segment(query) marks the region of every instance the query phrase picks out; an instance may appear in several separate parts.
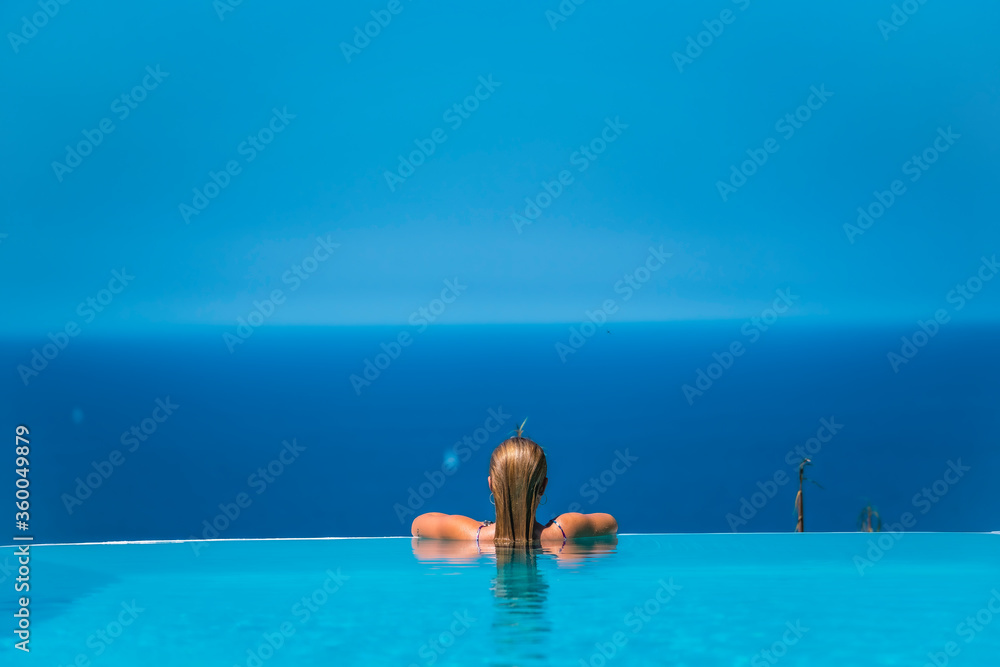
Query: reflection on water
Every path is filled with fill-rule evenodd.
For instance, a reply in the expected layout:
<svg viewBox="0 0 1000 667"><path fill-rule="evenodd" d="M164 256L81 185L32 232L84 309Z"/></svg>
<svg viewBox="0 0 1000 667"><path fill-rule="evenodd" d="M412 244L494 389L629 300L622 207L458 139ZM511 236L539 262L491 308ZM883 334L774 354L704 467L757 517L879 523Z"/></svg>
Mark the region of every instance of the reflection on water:
<svg viewBox="0 0 1000 667"><path fill-rule="evenodd" d="M495 613L492 625L495 657L500 660L494 664L528 664L544 661L546 637L552 626L546 614L546 603L549 587L537 564L538 552L532 547L498 547L495 551L497 574L491 589L495 597L494 607Z"/></svg>
<svg viewBox="0 0 1000 667"><path fill-rule="evenodd" d="M418 560L429 564L444 563L451 565L463 565L480 566L487 558L491 562L497 562L497 548L491 543L478 544L471 540L443 540L423 538L412 538L411 544L414 555ZM560 568L581 566L590 561L615 552L619 540L616 536L569 540L564 544L546 544L534 547L530 550L535 556L551 563Z"/></svg>
<svg viewBox="0 0 1000 667"><path fill-rule="evenodd" d="M500 666L546 664L548 651L548 636L552 629L546 606L549 589L548 576L558 578L558 568L585 566L589 561L614 553L617 545L616 536L583 540L572 540L562 545L548 545L532 547L496 547L491 544L478 545L469 541L453 541L413 538L412 543L414 555L418 560L429 563L467 564L472 567L480 567L492 561L496 567L496 576L492 580L489 591L493 596L494 615L491 626L493 643L492 664Z"/></svg>

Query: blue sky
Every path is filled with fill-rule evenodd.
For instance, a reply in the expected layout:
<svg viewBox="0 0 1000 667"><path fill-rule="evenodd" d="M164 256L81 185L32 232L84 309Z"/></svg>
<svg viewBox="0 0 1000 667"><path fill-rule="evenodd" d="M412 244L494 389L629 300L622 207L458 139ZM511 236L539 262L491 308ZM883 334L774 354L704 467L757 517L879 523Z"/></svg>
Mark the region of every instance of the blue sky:
<svg viewBox="0 0 1000 667"><path fill-rule="evenodd" d="M1000 8L992 2L927 2L894 31L879 30L894 12L892 2L810 7L743 0L670 4L586 2L553 28L546 15L558 2L480 5L402 0L388 24L347 62L343 48L388 2L270 4L246 0L221 16L212 1L100 5L69 1L36 32L23 26L40 5L18 0L0 9L3 107L0 253L7 313L0 330L37 332L61 326L123 266L136 276L94 325L141 329L164 324L231 324L277 287L287 292L272 324L399 324L439 294L445 279L458 278L469 286L441 322L573 322L614 294L615 283L644 263L651 245L673 254L617 316L623 321L743 318L759 313L782 287L802 295L796 315L851 321L923 319L945 304L948 291L977 272L981 257L1000 252L996 200L1000 143L1000 48L994 35ZM853 244L844 228L898 178L907 189ZM312 253L318 236L341 244L293 294L281 276ZM511 218L566 169L573 179L532 224L517 229ZM385 173L440 128L446 138L403 182L389 188ZM771 138L778 149L724 201L717 184ZM115 127L70 173L52 165L105 119ZM186 220L180 209L232 161L239 170L202 212ZM903 167L948 128L959 136L914 182ZM966 317L993 321L1000 313L1000 281L983 289ZM810 100L813 86L830 93L791 134L775 124ZM600 137L608 119L623 129L595 159L580 158L580 147ZM448 110L475 94L482 78L496 82L459 124ZM276 108L285 125L261 151L242 143L271 123ZM688 63L675 64L699 31L719 31ZM151 90L124 115L122 97L145 79ZM163 72L154 88L147 68Z"/></svg>

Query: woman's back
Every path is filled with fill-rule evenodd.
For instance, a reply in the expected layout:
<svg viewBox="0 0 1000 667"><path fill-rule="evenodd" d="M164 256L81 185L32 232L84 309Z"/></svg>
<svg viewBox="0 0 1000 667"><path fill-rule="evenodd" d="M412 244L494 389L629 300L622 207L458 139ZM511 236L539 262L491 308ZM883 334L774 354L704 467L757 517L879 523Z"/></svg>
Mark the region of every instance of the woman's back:
<svg viewBox="0 0 1000 667"><path fill-rule="evenodd" d="M421 515L415 518L411 526L411 534L416 537L461 540L495 541L496 522L478 521L469 517L432 512ZM613 535L617 533L617 522L611 514L597 513L593 514L567 513L558 516L547 524L541 524L536 521L533 532L533 542L552 542L572 539Z"/></svg>
<svg viewBox="0 0 1000 667"><path fill-rule="evenodd" d="M523 423L515 435L499 444L491 455L487 480L491 501L496 507L495 521L480 521L464 516L431 512L416 517L411 526L411 534L416 537L459 540L488 541L498 546L518 546L571 539L615 535L618 527L615 518L608 514L591 514L571 513L561 514L543 525L535 518L548 484L546 458L541 446L522 435Z"/></svg>

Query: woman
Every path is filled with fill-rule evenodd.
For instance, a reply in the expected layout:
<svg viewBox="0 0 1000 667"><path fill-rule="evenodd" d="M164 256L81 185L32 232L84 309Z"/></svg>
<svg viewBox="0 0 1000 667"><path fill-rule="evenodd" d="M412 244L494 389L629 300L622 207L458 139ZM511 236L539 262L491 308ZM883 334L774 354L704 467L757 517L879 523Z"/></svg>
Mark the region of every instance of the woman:
<svg viewBox="0 0 1000 667"><path fill-rule="evenodd" d="M496 520L480 522L468 517L434 512L423 514L415 518L411 527L412 536L419 537L460 540L474 540L478 543L492 543L498 546L528 546L549 542L564 542L568 539L615 535L618 527L615 519L609 514L590 514L570 513L562 514L543 525L536 521L535 515L546 488L548 480L546 459L541 447L531 440L522 436L523 423L516 435L502 442L492 453L487 481L496 510Z"/></svg>

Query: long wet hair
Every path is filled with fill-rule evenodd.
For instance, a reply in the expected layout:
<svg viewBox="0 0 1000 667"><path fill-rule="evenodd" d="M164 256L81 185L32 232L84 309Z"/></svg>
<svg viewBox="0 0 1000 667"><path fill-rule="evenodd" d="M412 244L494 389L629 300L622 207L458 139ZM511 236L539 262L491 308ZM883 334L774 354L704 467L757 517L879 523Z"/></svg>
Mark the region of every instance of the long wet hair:
<svg viewBox="0 0 1000 667"><path fill-rule="evenodd" d="M534 542L535 517L541 496L542 485L547 475L546 455L538 444L522 435L523 423L514 437L509 438L496 447L491 456L489 469L496 510L495 536L494 541L497 546L531 546Z"/></svg>

